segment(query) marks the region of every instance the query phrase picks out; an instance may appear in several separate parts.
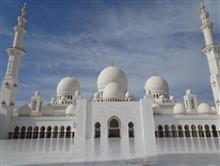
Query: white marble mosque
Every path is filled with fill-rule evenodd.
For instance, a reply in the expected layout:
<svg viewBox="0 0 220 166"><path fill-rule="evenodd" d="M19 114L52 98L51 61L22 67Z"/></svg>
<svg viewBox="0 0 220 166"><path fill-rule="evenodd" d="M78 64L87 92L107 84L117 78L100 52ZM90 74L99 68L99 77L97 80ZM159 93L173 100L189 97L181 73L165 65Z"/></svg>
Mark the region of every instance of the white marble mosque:
<svg viewBox="0 0 220 166"><path fill-rule="evenodd" d="M214 105L212 106L205 102L199 103L196 96L191 89L187 89L182 101L176 101L174 96L170 96L169 91L169 84L165 79L158 75L154 75L149 78L143 86L145 93L141 99L134 99L128 88L128 81L125 72L115 65L111 65L103 69L100 73L97 79L97 89L92 99L87 99L80 95L80 81L71 76L65 77L58 83L56 95L51 98L51 101L44 101L40 91L36 91L27 103L19 108L15 108L16 98L16 91L18 86L20 62L25 54L23 46L23 41L26 31L25 27L26 21L26 4L22 7L21 14L18 18L18 24L14 27L15 32L13 46L7 49L9 57L7 69L3 79L1 88L0 109L1 124L0 135L0 139L30 139L43 140L46 138L53 140L57 138L69 138L74 139L74 143L81 147L87 146L87 153L94 153L95 149L100 145L103 154L111 145L108 140L120 139L120 146L123 146L124 155L129 149L131 140L133 148L136 152L136 156L141 157L150 152L153 154L153 147L156 146L156 140L160 138L171 140L174 137L178 138L205 137L220 137L220 45L216 44L213 34L213 25L205 8L204 2L201 1L200 8L201 30L204 35L205 43L205 47L202 48L202 52L207 56L210 72L210 82L212 89L214 101ZM90 142L89 147L86 142Z"/></svg>

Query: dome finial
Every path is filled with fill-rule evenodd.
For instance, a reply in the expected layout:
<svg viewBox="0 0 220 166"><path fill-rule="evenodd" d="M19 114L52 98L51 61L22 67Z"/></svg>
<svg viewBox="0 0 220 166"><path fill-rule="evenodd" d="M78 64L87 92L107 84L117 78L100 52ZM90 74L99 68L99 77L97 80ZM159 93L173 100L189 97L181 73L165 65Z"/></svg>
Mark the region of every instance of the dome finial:
<svg viewBox="0 0 220 166"><path fill-rule="evenodd" d="M24 17L26 17L26 2L25 2L22 7L21 11L21 15Z"/></svg>
<svg viewBox="0 0 220 166"><path fill-rule="evenodd" d="M69 67L67 76L71 77L73 73L72 69L70 68Z"/></svg>
<svg viewBox="0 0 220 166"><path fill-rule="evenodd" d="M152 76L158 76L157 72L153 72Z"/></svg>

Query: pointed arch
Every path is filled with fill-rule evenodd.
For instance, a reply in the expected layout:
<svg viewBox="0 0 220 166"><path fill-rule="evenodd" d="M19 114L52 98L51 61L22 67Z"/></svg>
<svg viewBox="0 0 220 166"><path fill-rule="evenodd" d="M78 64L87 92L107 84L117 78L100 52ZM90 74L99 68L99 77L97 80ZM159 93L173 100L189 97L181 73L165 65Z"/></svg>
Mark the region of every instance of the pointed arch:
<svg viewBox="0 0 220 166"><path fill-rule="evenodd" d="M121 123L120 119L116 116L113 116L109 118L108 123L108 137L111 138L120 138L120 133Z"/></svg>

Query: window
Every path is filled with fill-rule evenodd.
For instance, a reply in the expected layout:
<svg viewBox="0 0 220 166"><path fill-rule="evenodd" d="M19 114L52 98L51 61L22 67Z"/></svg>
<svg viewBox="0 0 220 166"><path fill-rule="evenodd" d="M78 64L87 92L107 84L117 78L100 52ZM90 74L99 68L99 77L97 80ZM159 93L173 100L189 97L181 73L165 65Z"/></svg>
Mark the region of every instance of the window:
<svg viewBox="0 0 220 166"><path fill-rule="evenodd" d="M117 117L113 117L112 119L111 117L108 123L109 133L108 137L111 138L119 138L120 136L120 123L118 118Z"/></svg>
<svg viewBox="0 0 220 166"><path fill-rule="evenodd" d="M128 130L129 138L134 138L134 126L132 122L129 122L128 125Z"/></svg>
<svg viewBox="0 0 220 166"><path fill-rule="evenodd" d="M101 128L101 126L99 122L98 122L96 123L95 124L95 136L94 137L96 138L100 138L101 134L100 126Z"/></svg>

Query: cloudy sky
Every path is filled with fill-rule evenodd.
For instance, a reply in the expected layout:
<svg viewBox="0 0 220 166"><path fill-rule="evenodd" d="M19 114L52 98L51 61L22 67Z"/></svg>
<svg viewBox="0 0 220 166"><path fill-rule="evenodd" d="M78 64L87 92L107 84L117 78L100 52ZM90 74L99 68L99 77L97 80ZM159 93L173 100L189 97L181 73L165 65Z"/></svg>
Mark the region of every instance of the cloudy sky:
<svg viewBox="0 0 220 166"><path fill-rule="evenodd" d="M157 73L166 79L170 87L170 93L181 101L186 89L190 88L197 94L200 101L207 101L212 103L212 97L211 88L209 84L209 72L206 57L200 50L204 45L203 37L200 30L199 9L199 0L89 0L91 1L77 0L73 1L67 0L39 0L37 1L27 1L27 33L25 37L24 46L26 54L22 60L19 77L20 81L17 96L17 104L19 105L30 100L31 95L37 90L41 90L45 99L49 101L51 97L56 94L56 87L60 79L66 76L70 73L80 81L81 87L81 94L85 97L90 97L96 90L96 80L99 73L113 62L127 74L129 86L129 91L137 98L144 96L144 83L153 73ZM17 17L20 13L20 9L24 1L20 0L0 0L0 7L0 80L2 80L6 69L8 57L5 50L12 45L13 37L13 27L17 22ZM217 41L220 41L220 0L206 0L206 7L210 14L211 19L214 23L214 34Z"/></svg>

